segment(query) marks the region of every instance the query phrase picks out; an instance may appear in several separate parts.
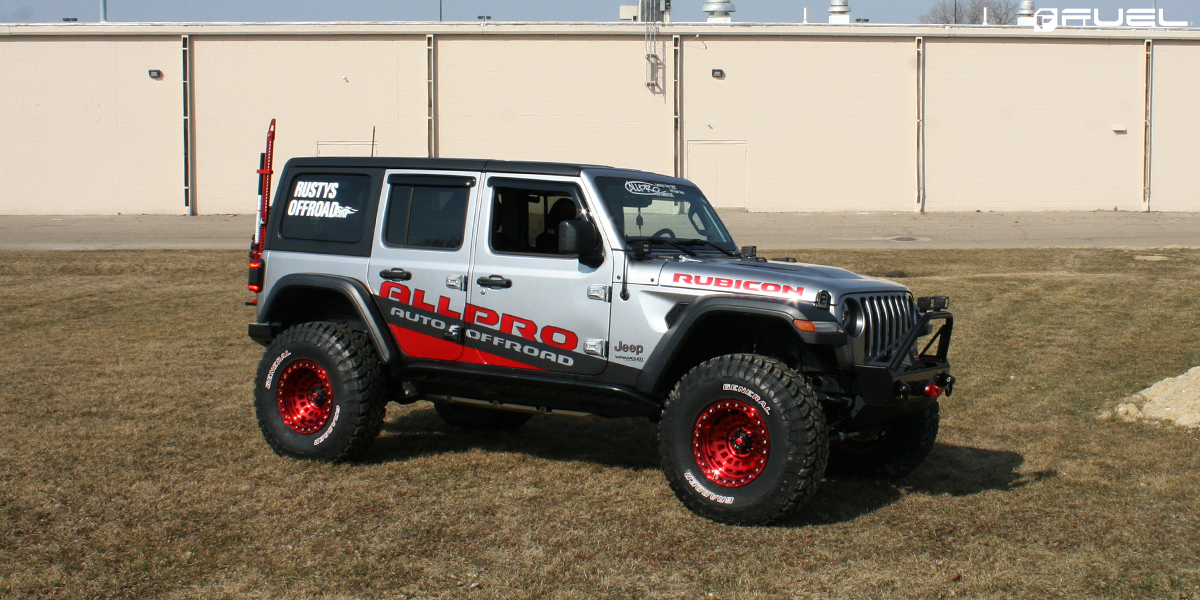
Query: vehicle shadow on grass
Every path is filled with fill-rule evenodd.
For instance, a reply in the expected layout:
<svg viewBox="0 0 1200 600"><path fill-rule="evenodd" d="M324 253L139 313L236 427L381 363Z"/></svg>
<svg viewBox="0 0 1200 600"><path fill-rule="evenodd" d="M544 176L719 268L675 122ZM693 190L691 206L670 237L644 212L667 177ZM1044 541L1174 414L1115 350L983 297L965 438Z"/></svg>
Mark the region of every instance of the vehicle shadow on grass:
<svg viewBox="0 0 1200 600"><path fill-rule="evenodd" d="M1057 477L1057 471L1018 472L1025 458L1016 452L986 449L937 443L926 461L914 472L897 480L876 480L834 477L826 478L807 507L792 518L779 525L793 527L836 523L850 521L894 503L910 494L968 496L990 491L1011 491L1042 480Z"/></svg>
<svg viewBox="0 0 1200 600"><path fill-rule="evenodd" d="M418 404L397 418L389 417L372 453L374 462L404 461L417 457L462 452L475 449L491 452L521 453L554 461L584 461L610 467L640 470L658 470L657 424L631 418L588 421L538 416L515 432L467 431L448 426L439 418L432 406ZM968 496L989 491L1009 491L1058 475L1054 471L1018 472L1025 460L1019 453L937 443L927 460L912 474L894 481L829 477L824 481L807 507L778 526L801 527L850 521L896 502L909 494Z"/></svg>
<svg viewBox="0 0 1200 600"><path fill-rule="evenodd" d="M390 417L384 422L382 434L373 446L372 459L376 461L402 461L421 456L460 452L476 449L492 452L520 453L556 461L584 461L611 467L645 470L658 468L657 425L641 419L582 420L560 417L536 416L518 430L509 432L469 431L445 425L431 405L419 403L397 418Z"/></svg>

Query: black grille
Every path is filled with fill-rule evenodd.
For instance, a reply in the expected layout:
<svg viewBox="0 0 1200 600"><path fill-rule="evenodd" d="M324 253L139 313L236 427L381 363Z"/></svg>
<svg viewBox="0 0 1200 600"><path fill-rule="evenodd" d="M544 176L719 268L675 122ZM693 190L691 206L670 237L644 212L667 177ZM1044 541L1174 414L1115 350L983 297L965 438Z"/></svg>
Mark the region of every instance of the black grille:
<svg viewBox="0 0 1200 600"><path fill-rule="evenodd" d="M666 324L671 328L689 305L689 303L683 303L681 302L672 307L664 317Z"/></svg>
<svg viewBox="0 0 1200 600"><path fill-rule="evenodd" d="M910 293L857 296L855 299L859 302L865 317L864 329L861 335L864 341L865 355L870 359L878 358L896 341L905 335L917 320L916 308Z"/></svg>

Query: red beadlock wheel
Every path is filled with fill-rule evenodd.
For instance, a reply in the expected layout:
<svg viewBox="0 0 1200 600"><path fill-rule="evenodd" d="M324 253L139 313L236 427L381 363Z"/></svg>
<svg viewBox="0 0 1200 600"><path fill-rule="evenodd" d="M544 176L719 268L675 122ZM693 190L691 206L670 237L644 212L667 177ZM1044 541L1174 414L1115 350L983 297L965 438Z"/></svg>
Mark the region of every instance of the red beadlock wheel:
<svg viewBox="0 0 1200 600"><path fill-rule="evenodd" d="M770 438L766 424L752 405L737 399L723 399L710 404L697 418L693 431L693 450L696 461L706 478L719 485L731 488L742 487L752 482L761 474L767 463L770 451Z"/></svg>
<svg viewBox="0 0 1200 600"><path fill-rule="evenodd" d="M307 435L317 432L328 422L334 406L332 387L327 371L311 360L299 360L289 365L280 377L276 393L278 408L283 421L289 428L298 433Z"/></svg>

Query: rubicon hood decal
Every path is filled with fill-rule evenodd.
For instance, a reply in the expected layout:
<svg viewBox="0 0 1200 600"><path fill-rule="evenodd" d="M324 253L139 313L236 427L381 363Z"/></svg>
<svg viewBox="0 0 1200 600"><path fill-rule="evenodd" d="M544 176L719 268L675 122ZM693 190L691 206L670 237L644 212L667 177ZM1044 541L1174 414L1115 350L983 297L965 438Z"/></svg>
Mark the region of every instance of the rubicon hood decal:
<svg viewBox="0 0 1200 600"><path fill-rule="evenodd" d="M666 261L658 275L659 285L670 287L727 293L757 295L814 302L819 291L828 291L836 297L849 293L876 291L899 291L908 289L892 281L857 274L839 268L816 265L704 259L686 262Z"/></svg>
<svg viewBox="0 0 1200 600"><path fill-rule="evenodd" d="M667 284L682 287L688 287L727 290L743 290L756 293L762 293L787 297L802 298L804 294L804 288L786 284L753 280L735 279L684 273L675 273Z"/></svg>

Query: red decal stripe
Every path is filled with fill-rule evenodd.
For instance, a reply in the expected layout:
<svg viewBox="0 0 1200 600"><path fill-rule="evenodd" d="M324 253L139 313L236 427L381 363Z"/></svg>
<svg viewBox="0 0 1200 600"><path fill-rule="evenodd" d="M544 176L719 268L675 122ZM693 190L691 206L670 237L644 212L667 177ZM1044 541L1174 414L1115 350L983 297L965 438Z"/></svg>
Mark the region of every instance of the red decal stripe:
<svg viewBox="0 0 1200 600"><path fill-rule="evenodd" d="M471 346L462 346L456 343L394 325L389 325L404 354L411 357L454 361L492 366L518 368L530 370L543 371L543 368L523 363L490 353L481 351Z"/></svg>

